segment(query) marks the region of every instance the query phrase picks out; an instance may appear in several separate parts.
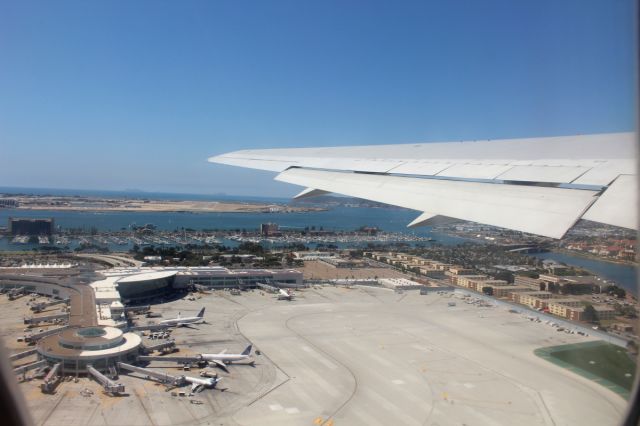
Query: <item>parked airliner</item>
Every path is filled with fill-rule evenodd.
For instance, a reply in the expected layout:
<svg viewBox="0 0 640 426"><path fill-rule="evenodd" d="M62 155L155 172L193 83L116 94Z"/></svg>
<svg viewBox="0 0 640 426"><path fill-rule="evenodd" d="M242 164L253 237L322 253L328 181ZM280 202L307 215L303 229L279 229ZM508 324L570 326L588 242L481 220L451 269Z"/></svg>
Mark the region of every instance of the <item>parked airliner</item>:
<svg viewBox="0 0 640 426"><path fill-rule="evenodd" d="M176 318L164 320L160 322L160 325L165 325L174 327L178 327L187 325L192 324L196 324L204 322L204 317L205 308L203 307L198 314L194 317L181 317L180 311L178 314L178 317Z"/></svg>
<svg viewBox="0 0 640 426"><path fill-rule="evenodd" d="M226 371L227 371L226 365L236 361L240 361L245 360L250 358L251 356L252 345L248 345L242 353L238 354L227 354L226 349L219 353L215 354L202 354L200 355L202 359L221 368Z"/></svg>

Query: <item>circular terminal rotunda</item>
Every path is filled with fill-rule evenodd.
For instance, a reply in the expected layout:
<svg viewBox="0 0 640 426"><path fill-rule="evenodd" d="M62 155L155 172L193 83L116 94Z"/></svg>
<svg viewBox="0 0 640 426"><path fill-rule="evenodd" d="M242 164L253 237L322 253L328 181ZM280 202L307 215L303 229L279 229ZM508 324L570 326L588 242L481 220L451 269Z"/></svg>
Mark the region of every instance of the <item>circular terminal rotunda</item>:
<svg viewBox="0 0 640 426"><path fill-rule="evenodd" d="M91 365L99 371L105 371L118 361L129 362L135 361L142 343L141 336L130 332L125 333L120 329L113 327L101 326L67 328L59 333L42 338L37 344L37 351L40 357L52 363L60 363L62 372L66 374L83 374L87 372L87 366Z"/></svg>

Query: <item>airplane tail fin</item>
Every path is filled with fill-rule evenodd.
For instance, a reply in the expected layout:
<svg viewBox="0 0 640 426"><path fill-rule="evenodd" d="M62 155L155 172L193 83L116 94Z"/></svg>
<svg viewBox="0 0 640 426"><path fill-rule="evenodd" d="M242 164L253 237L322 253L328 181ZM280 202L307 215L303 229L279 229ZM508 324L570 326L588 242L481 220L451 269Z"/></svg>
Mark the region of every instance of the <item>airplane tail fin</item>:
<svg viewBox="0 0 640 426"><path fill-rule="evenodd" d="M204 316L205 308L203 307L197 315L197 317L202 318Z"/></svg>
<svg viewBox="0 0 640 426"><path fill-rule="evenodd" d="M245 355L250 355L252 349L252 345L250 345L240 354Z"/></svg>

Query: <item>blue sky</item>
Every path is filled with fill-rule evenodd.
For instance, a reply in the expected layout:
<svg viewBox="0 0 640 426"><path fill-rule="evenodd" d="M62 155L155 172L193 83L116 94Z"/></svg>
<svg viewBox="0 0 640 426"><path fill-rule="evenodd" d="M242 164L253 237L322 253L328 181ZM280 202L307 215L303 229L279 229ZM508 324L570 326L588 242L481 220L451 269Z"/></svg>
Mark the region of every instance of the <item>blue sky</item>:
<svg viewBox="0 0 640 426"><path fill-rule="evenodd" d="M236 149L398 143L628 131L634 129L635 75L634 2L630 0L434 1L189 1L4 1L0 2L0 183L9 186L118 190L133 188L152 191L289 196L298 188L272 181L273 174L206 163L206 157Z"/></svg>

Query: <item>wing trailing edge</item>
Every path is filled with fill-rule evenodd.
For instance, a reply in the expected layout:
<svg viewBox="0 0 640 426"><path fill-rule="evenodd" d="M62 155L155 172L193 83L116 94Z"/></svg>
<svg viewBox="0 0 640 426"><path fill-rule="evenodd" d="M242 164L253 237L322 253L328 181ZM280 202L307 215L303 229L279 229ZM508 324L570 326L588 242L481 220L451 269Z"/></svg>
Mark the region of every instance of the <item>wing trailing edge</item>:
<svg viewBox="0 0 640 426"><path fill-rule="evenodd" d="M422 212L409 226L435 225L456 220L467 220L560 239L580 218L637 230L636 134L632 133L604 134L484 141L340 147L255 150L238 151L209 158L210 162L278 172L277 180L307 187L295 198L305 198L328 193L336 193L413 209Z"/></svg>
<svg viewBox="0 0 640 426"><path fill-rule="evenodd" d="M314 188L421 211L427 211L431 214L492 225L560 239L575 223L596 199L597 191L587 190L575 190L562 188L514 185L499 185L491 183L454 181L382 175L338 172L292 168L279 174L275 180Z"/></svg>

